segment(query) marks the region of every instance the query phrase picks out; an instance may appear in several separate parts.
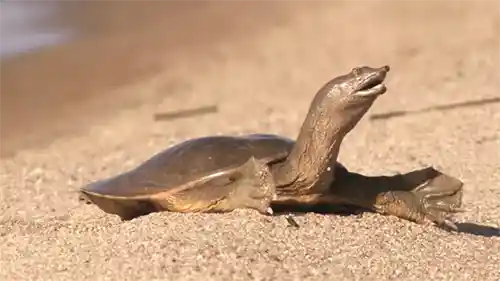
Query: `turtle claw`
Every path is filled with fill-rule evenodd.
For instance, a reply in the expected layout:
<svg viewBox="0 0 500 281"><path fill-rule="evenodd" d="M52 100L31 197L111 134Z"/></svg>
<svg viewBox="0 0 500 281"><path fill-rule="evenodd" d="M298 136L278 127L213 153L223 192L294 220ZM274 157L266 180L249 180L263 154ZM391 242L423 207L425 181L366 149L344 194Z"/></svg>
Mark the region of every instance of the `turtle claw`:
<svg viewBox="0 0 500 281"><path fill-rule="evenodd" d="M457 179L436 171L437 175L433 178L426 181L412 190L406 191L398 190L381 193L377 198L377 204L375 204L375 208L378 212L399 217L422 224L430 222L440 226L444 225L456 231L458 227L448 218L453 214L467 211L460 207L462 202L463 183Z"/></svg>
<svg viewBox="0 0 500 281"><path fill-rule="evenodd" d="M446 207L448 208L436 208L432 207L426 209L422 213L424 217L425 218L416 218L415 220L418 222L422 220L430 221L431 222L441 226L444 225L450 228L450 229L457 230L457 226L455 224L449 217L452 213L456 213L456 211L452 208Z"/></svg>
<svg viewBox="0 0 500 281"><path fill-rule="evenodd" d="M248 206L248 208L253 209L264 215L268 215L273 216L274 214L274 210L270 207L266 207L266 205L262 205L258 206Z"/></svg>
<svg viewBox="0 0 500 281"><path fill-rule="evenodd" d="M462 191L462 185L460 185L445 191L439 191L435 190L430 193L426 194L428 192L424 189L419 189L418 192L426 195L421 196L422 208L422 212L426 217L428 219L439 225L444 225L454 230L458 230L456 226L448 217L453 214L467 211L465 209L458 207L461 205ZM429 185L433 182L426 182L425 185ZM417 197L421 194L416 193Z"/></svg>
<svg viewBox="0 0 500 281"><path fill-rule="evenodd" d="M444 222L442 223L451 229L455 231L458 231L458 228L455 223L447 219L443 221Z"/></svg>

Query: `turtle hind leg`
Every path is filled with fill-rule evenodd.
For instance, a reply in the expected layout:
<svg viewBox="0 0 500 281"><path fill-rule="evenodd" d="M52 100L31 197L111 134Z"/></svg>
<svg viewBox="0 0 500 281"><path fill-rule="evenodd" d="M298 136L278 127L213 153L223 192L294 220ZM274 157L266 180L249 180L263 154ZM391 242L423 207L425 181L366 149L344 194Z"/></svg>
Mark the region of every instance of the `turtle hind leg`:
<svg viewBox="0 0 500 281"><path fill-rule="evenodd" d="M383 214L392 215L422 224L429 223L434 223L440 226L446 226L456 231L456 226L449 218L452 214L465 211L461 207L462 203L463 189L463 183L459 180L436 170L432 166L420 171L433 176L409 191L401 190L394 190L380 193L376 198L374 206L376 211ZM410 183L416 178L414 173L413 178L409 178Z"/></svg>

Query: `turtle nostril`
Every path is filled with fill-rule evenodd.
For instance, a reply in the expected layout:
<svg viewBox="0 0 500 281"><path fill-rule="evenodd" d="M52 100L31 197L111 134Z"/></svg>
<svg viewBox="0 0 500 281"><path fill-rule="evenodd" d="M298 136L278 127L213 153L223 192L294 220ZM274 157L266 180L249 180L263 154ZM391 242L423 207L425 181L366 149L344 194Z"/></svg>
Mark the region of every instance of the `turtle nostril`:
<svg viewBox="0 0 500 281"><path fill-rule="evenodd" d="M390 70L390 69L389 65L386 65L382 67L385 72L389 72Z"/></svg>

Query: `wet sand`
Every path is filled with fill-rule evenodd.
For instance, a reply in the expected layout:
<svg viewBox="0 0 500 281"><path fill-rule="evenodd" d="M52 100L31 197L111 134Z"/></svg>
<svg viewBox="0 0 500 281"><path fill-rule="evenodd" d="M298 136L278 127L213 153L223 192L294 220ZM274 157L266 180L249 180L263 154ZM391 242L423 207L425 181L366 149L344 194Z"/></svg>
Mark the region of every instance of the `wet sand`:
<svg viewBox="0 0 500 281"><path fill-rule="evenodd" d="M121 12L102 6L98 21L85 20L95 7L79 10L61 21L74 21L83 35L77 41L1 62L1 75L1 165L2 217L0 223L1 278L7 280L133 280L194 280L202 277L211 280L313 280L324 279L347 280L498 280L500 276L500 195L499 116L500 70L500 7L496 1L419 1L411 2L365 1L361 4L327 0L313 3L293 2L229 4L214 3L166 4L153 8L127 7ZM367 174L393 174L432 165L465 181L464 207L469 211L456 216L460 231L455 233L371 213L348 215L307 213L296 218L301 228L289 227L284 217L265 217L252 211L238 211L228 214L192 214L156 213L125 222L77 200L77 189L87 182L120 173L135 166L166 147L192 137L216 134L276 133L295 138L315 91L327 80L358 65L390 65L392 69L387 81L388 89L343 143L339 160L352 170ZM195 117L155 122L153 114L216 105L219 111ZM139 24L132 27L126 24L132 18ZM105 26L104 18L113 23Z"/></svg>

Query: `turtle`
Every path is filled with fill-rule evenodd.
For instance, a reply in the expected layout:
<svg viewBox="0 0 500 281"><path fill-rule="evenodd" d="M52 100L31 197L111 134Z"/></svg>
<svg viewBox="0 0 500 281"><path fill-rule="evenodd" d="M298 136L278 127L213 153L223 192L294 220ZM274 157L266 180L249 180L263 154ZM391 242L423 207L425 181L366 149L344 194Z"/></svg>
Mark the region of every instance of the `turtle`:
<svg viewBox="0 0 500 281"><path fill-rule="evenodd" d="M456 229L456 225L449 219L451 215L461 211L463 182L430 166L403 174L376 176L368 176L350 171L337 160L342 142L363 117L378 97L388 92L384 81L390 70L389 66L374 67L363 65L354 68L329 80L316 92L296 139L269 133L255 133L244 135L224 135L202 136L186 140L170 146L129 170L85 185L79 190L81 198L96 206L106 213L118 215L122 220L128 220L154 212L166 211L186 213L191 212L230 212L237 209L252 209L264 215L272 216L277 208L289 208L312 207L320 205L347 205L368 209L384 215L391 215L418 223L431 223Z"/></svg>

